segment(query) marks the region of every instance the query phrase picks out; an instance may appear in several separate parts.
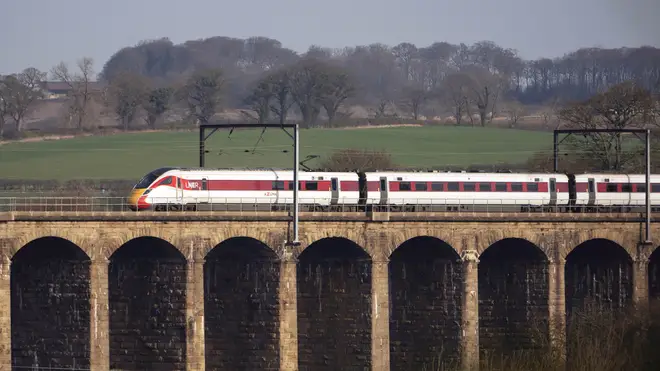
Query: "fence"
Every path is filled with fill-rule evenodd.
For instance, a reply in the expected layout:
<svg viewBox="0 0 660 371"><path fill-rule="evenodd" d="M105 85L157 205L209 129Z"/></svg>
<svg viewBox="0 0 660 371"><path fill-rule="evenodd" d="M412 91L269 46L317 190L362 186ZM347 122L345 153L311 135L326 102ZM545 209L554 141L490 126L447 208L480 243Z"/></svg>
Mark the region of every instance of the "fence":
<svg viewBox="0 0 660 371"><path fill-rule="evenodd" d="M391 204L381 204L379 199L367 199L365 204L358 204L358 198L340 200L331 206L329 198L308 199L300 198L300 212L325 212L334 213L349 212L384 211L404 213L411 212L498 213L564 213L569 211L565 202L559 205L548 205L546 199L438 199L434 198L416 199L399 199ZM61 213L82 212L121 212L128 213L145 212L136 210L126 197L0 197L0 212L57 212ZM274 198L241 198L185 199L185 204L179 199L172 198L154 199L149 202L157 205L153 211L178 212L237 212L244 213L281 211L285 212L293 210L293 199ZM595 207L577 204L571 211L605 214L636 213L643 213L645 209L643 204L635 205L602 205ZM659 206L653 211L660 211Z"/></svg>

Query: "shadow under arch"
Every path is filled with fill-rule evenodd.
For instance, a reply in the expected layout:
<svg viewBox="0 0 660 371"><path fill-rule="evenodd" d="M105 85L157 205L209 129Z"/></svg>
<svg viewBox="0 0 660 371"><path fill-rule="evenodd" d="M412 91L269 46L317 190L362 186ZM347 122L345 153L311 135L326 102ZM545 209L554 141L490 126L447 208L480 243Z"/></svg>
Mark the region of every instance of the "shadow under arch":
<svg viewBox="0 0 660 371"><path fill-rule="evenodd" d="M280 264L277 254L263 242L250 237L233 237L218 244L206 255L204 265L204 288L206 367L213 369L251 369L268 370L279 369L279 320L279 301L278 290L279 286Z"/></svg>
<svg viewBox="0 0 660 371"><path fill-rule="evenodd" d="M649 299L654 302L660 302L660 247L656 247L649 257L648 264L648 279ZM654 306L658 304L656 303Z"/></svg>
<svg viewBox="0 0 660 371"><path fill-rule="evenodd" d="M548 306L549 292L549 259L540 248L528 240L520 238L505 238L490 245L479 257L478 272L479 307L479 321L480 351L484 360L500 354L509 355L516 351L541 349L547 342L549 334L549 310Z"/></svg>
<svg viewBox="0 0 660 371"><path fill-rule="evenodd" d="M394 370L415 370L449 368L456 365L460 359L460 350L463 286L463 271L460 257L453 247L438 238L426 236L421 236L407 240L393 251L388 262L390 302L390 367Z"/></svg>
<svg viewBox="0 0 660 371"><path fill-rule="evenodd" d="M11 350L13 367L30 369L34 367L72 368L88 368L90 364L89 342L90 338L90 259L82 249L70 241L59 237L42 237L29 242L17 251L12 258L10 277L11 296Z"/></svg>
<svg viewBox="0 0 660 371"><path fill-rule="evenodd" d="M566 257L565 272L566 313L569 318L577 311L586 310L617 310L624 309L632 302L633 276L633 261L627 251L617 243L607 239L597 238L583 242L572 250Z"/></svg>
<svg viewBox="0 0 660 371"><path fill-rule="evenodd" d="M299 255L297 266L297 277L298 339L299 369L326 370L357 369L371 369L371 258L365 250L353 241L345 238L328 237L314 242Z"/></svg>
<svg viewBox="0 0 660 371"><path fill-rule="evenodd" d="M187 269L186 259L181 252L168 242L155 237L146 236L132 239L120 247L110 256L108 282L109 293L110 363L111 369L151 369L156 363L162 371L168 369L174 370L186 369L186 291Z"/></svg>

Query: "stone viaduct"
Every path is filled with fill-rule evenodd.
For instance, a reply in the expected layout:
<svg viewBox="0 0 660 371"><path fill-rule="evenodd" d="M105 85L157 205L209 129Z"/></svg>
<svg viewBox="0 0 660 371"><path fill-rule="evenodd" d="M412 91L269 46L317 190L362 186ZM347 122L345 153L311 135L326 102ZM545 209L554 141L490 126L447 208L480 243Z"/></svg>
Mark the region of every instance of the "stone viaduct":
<svg viewBox="0 0 660 371"><path fill-rule="evenodd" d="M652 244L639 243L644 224L637 217L580 217L513 215L456 216L437 214L414 218L300 215L300 246L286 245L290 226L287 216L267 215L252 218L223 215L90 214L54 215L29 213L0 216L0 369L43 367L101 370L421 370L440 361L473 371L487 352L508 348L536 347L532 330L541 332L560 349L568 314L591 299L612 308L644 303L660 294L660 255ZM653 221L652 236L660 236L660 227Z"/></svg>

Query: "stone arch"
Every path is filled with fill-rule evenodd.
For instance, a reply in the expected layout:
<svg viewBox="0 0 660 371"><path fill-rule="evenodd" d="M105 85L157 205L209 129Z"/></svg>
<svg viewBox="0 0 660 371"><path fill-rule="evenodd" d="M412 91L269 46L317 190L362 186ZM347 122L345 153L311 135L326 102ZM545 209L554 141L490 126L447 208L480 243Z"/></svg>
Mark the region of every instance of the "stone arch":
<svg viewBox="0 0 660 371"><path fill-rule="evenodd" d="M299 256L297 266L298 343L299 369L329 370L346 369L366 369L371 367L371 270L371 258L365 250L354 242L346 238L329 237L319 240L307 247Z"/></svg>
<svg viewBox="0 0 660 371"><path fill-rule="evenodd" d="M131 239L113 252L109 260L109 308L110 367L122 369L135 368L148 369L166 359L170 368L184 370L186 362L186 298L187 264L186 259L179 249L163 239L149 236ZM154 348L150 344L168 344L167 348Z"/></svg>
<svg viewBox="0 0 660 371"><path fill-rule="evenodd" d="M639 238L639 231L636 233L628 231L611 230L603 229L596 229L592 230L583 230L572 232L572 238L566 239L563 248L559 255L565 259L577 248L590 241L599 240L603 241L607 240L615 244L628 254L631 258L636 256L636 248Z"/></svg>
<svg viewBox="0 0 660 371"><path fill-rule="evenodd" d="M245 223L240 223L240 224L229 229L219 229L211 232L207 237L207 243L201 253L205 258L212 249L226 241L236 237L246 238L250 238L254 240L259 241L277 254L281 247L280 245L286 240L285 233L277 229L250 226Z"/></svg>
<svg viewBox="0 0 660 371"><path fill-rule="evenodd" d="M301 243L301 247L297 253L297 257L304 253L304 251L313 246L318 246L319 241L324 241L330 239L336 239L334 240L340 239L349 241L367 254L373 260L375 252L370 250L369 245L364 227L354 227L345 224L347 223L333 225L329 223L322 228L317 228L310 230L306 230L302 232L300 237Z"/></svg>
<svg viewBox="0 0 660 371"><path fill-rule="evenodd" d="M525 230L521 228L513 228L511 229L490 229L479 232L475 235L478 241L476 245L477 251L480 256L490 248L502 241L522 240L528 242L529 246L533 246L547 258L551 258L552 254L548 249L551 247L546 243L545 243L550 236L531 230Z"/></svg>
<svg viewBox="0 0 660 371"><path fill-rule="evenodd" d="M480 350L486 358L492 356L491 352L506 354L516 350L537 348L539 342L535 331L541 330L542 334L548 334L548 305L549 289L548 258L545 252L538 246L526 239L518 238L505 238L495 242L483 251L479 258L478 273Z"/></svg>
<svg viewBox="0 0 660 371"><path fill-rule="evenodd" d="M405 241L392 254L388 263L390 296L390 369L431 369L440 368L441 362L448 366L460 360L460 351L463 287L463 272L461 260L455 249L446 242L432 236L418 236ZM443 359L437 359L441 353Z"/></svg>
<svg viewBox="0 0 660 371"><path fill-rule="evenodd" d="M275 336L279 328L279 298L278 294L280 267L279 259L275 251L261 241L248 237L232 237L213 247L205 257L204 270L205 346L213 352L206 352L206 367L213 369L279 369L279 336Z"/></svg>
<svg viewBox="0 0 660 371"><path fill-rule="evenodd" d="M74 245L84 253L89 259L94 255L90 248L90 244L91 240L88 238L79 234L71 233L69 229L55 230L46 230L35 228L30 230L31 233L27 233L15 239L13 244L10 244L8 254L11 259L23 248L35 241L45 238L55 238L67 241Z"/></svg>
<svg viewBox="0 0 660 371"><path fill-rule="evenodd" d="M460 255L464 249L463 239L450 231L429 226L428 228L413 228L402 226L388 233L392 238L391 243L386 251L386 256L390 256L396 250L405 243L418 237L430 237L442 241L450 246Z"/></svg>
<svg viewBox="0 0 660 371"><path fill-rule="evenodd" d="M167 246L167 249L171 248L175 249L185 260L186 255L186 251L176 242L180 242L173 236L154 234L146 234L142 235L138 233L134 235L117 236L105 239L105 241L111 241L112 243L105 245L101 250L104 256L109 260L121 249L130 244L132 244L136 241L144 241L149 240L154 241L156 240L164 242L163 247Z"/></svg>
<svg viewBox="0 0 660 371"><path fill-rule="evenodd" d="M90 338L90 259L86 252L72 241L59 237L43 236L28 242L13 254L10 274L11 300L11 333L12 365L25 368L40 367L73 368L87 368L90 364L89 344Z"/></svg>
<svg viewBox="0 0 660 371"><path fill-rule="evenodd" d="M623 308L632 302L633 259L626 249L613 240L601 238L595 238L584 241L574 248L566 257L565 274L566 312L569 317L575 310L589 310L594 308L618 310Z"/></svg>

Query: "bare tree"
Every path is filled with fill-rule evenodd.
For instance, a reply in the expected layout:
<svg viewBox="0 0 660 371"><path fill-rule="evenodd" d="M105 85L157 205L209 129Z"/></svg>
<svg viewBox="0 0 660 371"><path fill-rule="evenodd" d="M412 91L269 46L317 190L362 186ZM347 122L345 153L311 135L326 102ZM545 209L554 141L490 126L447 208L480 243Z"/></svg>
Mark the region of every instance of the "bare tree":
<svg viewBox="0 0 660 371"><path fill-rule="evenodd" d="M10 116L9 111L9 92L5 84L5 77L0 77L0 138L3 138L5 129L6 121Z"/></svg>
<svg viewBox="0 0 660 371"><path fill-rule="evenodd" d="M35 101L43 97L43 93L41 89L41 84L47 75L35 68L27 68L20 73L15 75L6 76L3 82L5 93L5 100L6 112L13 120L16 126L16 131L21 133L23 121L29 111L32 107Z"/></svg>
<svg viewBox="0 0 660 371"><path fill-rule="evenodd" d="M248 115L248 116L255 120L260 124L264 124L268 122L271 111L271 103L274 97L273 86L267 79L264 79L259 81L249 94L245 101L245 103L249 106L256 116L255 118L252 114L242 111Z"/></svg>
<svg viewBox="0 0 660 371"><path fill-rule="evenodd" d="M430 97L430 93L423 88L417 85L408 85L403 89L401 102L404 107L411 113L414 120L418 120L419 118L420 112L423 108L424 104L428 101Z"/></svg>
<svg viewBox="0 0 660 371"><path fill-rule="evenodd" d="M516 101L512 101L506 104L505 112L507 115L509 122L509 126L512 128L516 127L519 121L526 113L525 108L520 102Z"/></svg>
<svg viewBox="0 0 660 371"><path fill-rule="evenodd" d="M648 117L653 108L653 100L649 91L631 82L616 85L608 90L585 101L571 104L560 111L560 119L565 122L567 127L578 129L596 129L600 128L613 129L621 129L646 126ZM572 145L590 159L597 160L605 170L621 170L631 162L638 154L634 151L625 151L622 133L589 133L582 136L572 136Z"/></svg>
<svg viewBox="0 0 660 371"><path fill-rule="evenodd" d="M455 73L447 76L444 81L443 86L443 95L448 103L452 108L453 115L456 121L457 125L461 125L463 116L465 113L470 115L469 104L470 104L468 96L469 94L469 85L470 81L466 75L461 73Z"/></svg>
<svg viewBox="0 0 660 371"><path fill-rule="evenodd" d="M333 153L321 163L320 167L326 171L373 171L394 169L395 165L390 154L386 152L374 150L356 149L344 149Z"/></svg>
<svg viewBox="0 0 660 371"><path fill-rule="evenodd" d="M296 103L303 117L303 127L312 127L321 111L323 98L328 85L327 75L324 70L325 66L319 61L315 59L304 59L292 67L290 78L290 88L292 98Z"/></svg>
<svg viewBox="0 0 660 371"><path fill-rule="evenodd" d="M109 89L110 99L114 111L121 121L123 130L128 130L131 124L134 120L138 112L146 97L148 82L142 76L131 73L121 73L113 79Z"/></svg>
<svg viewBox="0 0 660 371"><path fill-rule="evenodd" d="M169 87L159 87L148 92L146 98L142 103L142 107L146 113L145 119L149 128L154 129L156 128L158 122L169 109L172 102L173 94L173 89Z"/></svg>
<svg viewBox="0 0 660 371"><path fill-rule="evenodd" d="M212 69L197 72L190 77L181 92L183 97L187 103L190 116L194 118L199 124L208 124L213 116L216 114L220 107L224 91L225 80L222 71L218 69Z"/></svg>
<svg viewBox="0 0 660 371"><path fill-rule="evenodd" d="M94 76L93 67L93 58L84 57L77 62L77 70L72 72L66 63L62 62L56 66L51 70L51 74L55 80L61 81L65 83L69 86L69 116L75 120L77 129L81 131L84 130L90 111L94 96L94 90L91 85Z"/></svg>
<svg viewBox="0 0 660 371"><path fill-rule="evenodd" d="M266 78L273 96L273 101L270 106L271 111L278 116L280 125L284 125L286 121L289 111L294 102L293 98L291 96L291 83L290 79L291 73L288 69L280 69L268 75Z"/></svg>
<svg viewBox="0 0 660 371"><path fill-rule="evenodd" d="M326 72L327 78L325 89L321 101L328 117L328 126L332 126L337 113L342 104L355 93L355 87L351 79L344 69L340 68L328 68Z"/></svg>
<svg viewBox="0 0 660 371"><path fill-rule="evenodd" d="M485 69L473 66L470 66L465 68L463 73L468 77L469 81L467 85L470 100L474 103L477 108L480 120L481 126L486 126L487 121L489 114L492 114L494 106L496 105L502 82L499 76L494 75Z"/></svg>

